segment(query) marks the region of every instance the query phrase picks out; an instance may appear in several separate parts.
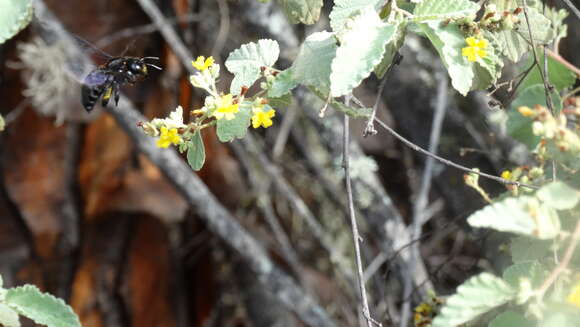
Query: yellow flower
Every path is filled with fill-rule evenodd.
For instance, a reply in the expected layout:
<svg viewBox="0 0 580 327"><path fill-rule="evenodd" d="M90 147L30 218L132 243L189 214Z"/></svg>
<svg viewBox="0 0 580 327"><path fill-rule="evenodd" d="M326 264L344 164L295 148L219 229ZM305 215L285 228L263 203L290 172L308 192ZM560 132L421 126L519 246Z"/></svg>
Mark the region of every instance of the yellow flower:
<svg viewBox="0 0 580 327"><path fill-rule="evenodd" d="M478 57L482 58L486 56L486 52L485 48L486 48L489 42L485 39L477 39L473 37L466 38L466 42L469 46L462 48L462 55L466 57L468 61L472 62L476 61Z"/></svg>
<svg viewBox="0 0 580 327"><path fill-rule="evenodd" d="M227 120L230 120L234 118L236 113L239 111L239 106L237 103L233 104L233 96L230 94L220 96L216 100L216 104L217 108L213 115L217 120L224 118Z"/></svg>
<svg viewBox="0 0 580 327"><path fill-rule="evenodd" d="M580 283L577 283L573 288L571 293L569 294L567 298L567 302L578 307L580 307Z"/></svg>
<svg viewBox="0 0 580 327"><path fill-rule="evenodd" d="M526 106L522 106L518 108L519 113L525 117L530 117L534 115L535 114L534 110Z"/></svg>
<svg viewBox="0 0 580 327"><path fill-rule="evenodd" d="M204 56L200 56L195 60L197 61L192 61L192 66L197 69L201 71L203 71L207 69L213 65L214 64L214 60L212 56L208 57L207 60Z"/></svg>
<svg viewBox="0 0 580 327"><path fill-rule="evenodd" d="M503 179L510 180L512 176L512 173L508 170L504 170L501 174L501 176Z"/></svg>
<svg viewBox="0 0 580 327"><path fill-rule="evenodd" d="M178 133L178 130L175 128L169 129L166 127L161 127L159 140L157 142L157 146L160 148L166 148L170 146L172 144L176 145L180 143L181 141L181 137Z"/></svg>
<svg viewBox="0 0 580 327"><path fill-rule="evenodd" d="M275 110L273 109L268 110L270 111L265 112L260 108L254 108L253 111L254 115L252 117L252 124L253 128L257 128L261 126L265 127L266 128L270 127L273 123L271 118L275 116Z"/></svg>

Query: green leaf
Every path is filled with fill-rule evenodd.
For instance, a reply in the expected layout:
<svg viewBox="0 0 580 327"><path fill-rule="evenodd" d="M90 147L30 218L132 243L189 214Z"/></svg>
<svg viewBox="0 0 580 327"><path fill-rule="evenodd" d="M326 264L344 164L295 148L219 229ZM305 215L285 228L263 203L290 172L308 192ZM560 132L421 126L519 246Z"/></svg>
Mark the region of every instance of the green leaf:
<svg viewBox="0 0 580 327"><path fill-rule="evenodd" d="M435 20L442 20L452 18L457 18L475 15L480 6L477 4L468 0L422 0L416 7L413 13L414 15L414 21Z"/></svg>
<svg viewBox="0 0 580 327"><path fill-rule="evenodd" d="M268 90L267 94L268 98L278 98L290 93L292 89L293 89L298 85L297 81L293 78L293 70L290 68L279 73L275 78L271 86Z"/></svg>
<svg viewBox="0 0 580 327"><path fill-rule="evenodd" d="M203 166L206 158L204 144L199 130L194 133L189 145L188 146L187 159L188 163L194 171L199 171Z"/></svg>
<svg viewBox="0 0 580 327"><path fill-rule="evenodd" d="M293 24L301 23L308 24L313 24L318 21L323 4L323 0L279 0L285 13L289 20Z"/></svg>
<svg viewBox="0 0 580 327"><path fill-rule="evenodd" d="M269 105L275 109L278 109L288 107L292 102L292 95L288 93L280 97L273 98L269 98L268 97Z"/></svg>
<svg viewBox="0 0 580 327"><path fill-rule="evenodd" d="M534 260L538 260L542 259L551 252L550 247L553 241L547 240L540 240L535 238L524 236L513 237L510 243L510 250L513 262L515 263Z"/></svg>
<svg viewBox="0 0 580 327"><path fill-rule="evenodd" d="M35 323L45 325L49 327L68 327L81 326L79 319L70 306L69 306L62 300L50 294L40 292L39 289L32 285L25 285L23 286L9 289L6 294L5 303L11 308L15 310L22 315L34 321Z"/></svg>
<svg viewBox="0 0 580 327"><path fill-rule="evenodd" d="M540 140L540 137L533 134L532 126L533 118L523 116L517 109L521 106L526 106L532 108L537 104L544 106L546 106L546 100L545 91L543 85L533 85L518 93L517 98L511 103L511 109L508 113L507 128L508 135L527 145L529 149L534 150ZM562 107L560 97L555 91L552 95L552 101L556 112L560 111Z"/></svg>
<svg viewBox="0 0 580 327"><path fill-rule="evenodd" d="M484 90L488 88L497 81L501 74L503 66L503 61L497 56L494 48L491 43L490 43L486 50L486 56L483 58L478 58L474 66L473 65L474 73L474 77L473 84L470 90Z"/></svg>
<svg viewBox="0 0 580 327"><path fill-rule="evenodd" d="M468 223L474 227L480 227L491 228L500 231L532 236L542 239L547 239L555 237L560 230L560 224L558 216L554 209L548 206L541 204L535 197L525 196L521 196L517 198L510 197L487 206L482 209L475 212L468 219Z"/></svg>
<svg viewBox="0 0 580 327"><path fill-rule="evenodd" d="M354 108L347 106L343 103L331 97L330 105L337 110L353 118L369 118L372 111L372 108ZM324 101L324 100L328 98L328 90L321 90L314 87L310 87L309 90L311 91Z"/></svg>
<svg viewBox="0 0 580 327"><path fill-rule="evenodd" d="M217 121L217 131L218 139L222 142L228 142L232 141L236 138L243 138L246 134L248 128L250 124L250 119L252 115L251 108L251 104L247 103L244 103L239 105L239 111L232 120L227 120L224 118Z"/></svg>
<svg viewBox="0 0 580 327"><path fill-rule="evenodd" d="M374 72L380 80L383 78L389 67L392 63L394 57L404 42L406 34L406 30L407 24L403 22L404 23L399 23L394 36L392 40L386 45L386 49L384 53L380 63L374 68Z"/></svg>
<svg viewBox="0 0 580 327"><path fill-rule="evenodd" d="M576 74L569 70L566 66L550 57L547 58L548 64L548 79L551 85L552 85L559 91L572 87L576 81ZM525 78L519 87L522 90L530 86L543 83L538 67L536 65ZM533 56L531 53L525 64L521 66L520 72L522 72L529 68L534 62ZM538 51L539 58L538 58L543 71L544 63L544 58L543 51L539 50Z"/></svg>
<svg viewBox="0 0 580 327"><path fill-rule="evenodd" d="M545 309L546 315L538 324L537 327L576 327L580 326L580 315L578 311L577 307L571 307L574 309L561 310L563 309L561 304L557 304L549 307Z"/></svg>
<svg viewBox="0 0 580 327"><path fill-rule="evenodd" d="M228 70L235 75L230 88L230 92L235 95L239 95L241 91L242 86L250 87L260 76L262 66L272 67L277 60L279 55L279 47L277 42L269 39L263 39L254 44L254 42L248 43L231 52L225 63Z"/></svg>
<svg viewBox="0 0 580 327"><path fill-rule="evenodd" d="M382 0L334 0L334 6L329 16L330 20L330 24L333 31L337 33L342 33L346 29L347 21L351 18L359 14L361 10L371 5L377 10L384 1Z"/></svg>
<svg viewBox="0 0 580 327"><path fill-rule="evenodd" d="M519 289L520 281L525 278L529 280L531 284L532 288L536 288L540 286L544 280L547 274L546 270L542 266L538 261L529 261L525 262L520 262L513 265L505 269L503 273L503 279L515 289Z"/></svg>
<svg viewBox="0 0 580 327"><path fill-rule="evenodd" d="M501 52L507 57L514 62L518 62L522 55L528 52L530 48L529 41L529 32L523 11L516 16L520 21L515 30L506 30L496 33L497 38L500 45ZM554 35L554 31L549 27L551 22L534 8L527 8L528 14L531 25L532 34L536 45L543 44L550 40ZM498 12L507 11L511 11L520 6L516 0L491 0L489 4L496 4Z"/></svg>
<svg viewBox="0 0 580 327"><path fill-rule="evenodd" d="M500 314L496 317L489 323L488 327L527 327L534 326L534 323L528 320L521 314L516 312L511 311L507 311Z"/></svg>
<svg viewBox="0 0 580 327"><path fill-rule="evenodd" d="M548 205L558 210L562 210L571 209L575 207L580 199L580 192L573 188L560 181L556 181L546 185L541 188L536 194L538 198Z"/></svg>
<svg viewBox="0 0 580 327"><path fill-rule="evenodd" d="M383 23L375 10L371 7L367 7L362 13L353 20L353 28L346 31L342 38L341 43L336 52L336 56L332 62L330 79L331 85L331 93L333 97L342 96L352 91L364 78L368 77L376 65L379 64L384 53L386 44L391 41L396 32L397 26Z"/></svg>
<svg viewBox="0 0 580 327"><path fill-rule="evenodd" d="M0 0L0 45L15 35L27 26L31 21L33 14L32 0Z"/></svg>
<svg viewBox="0 0 580 327"><path fill-rule="evenodd" d="M461 49L467 45L463 34L456 24L450 24L443 26L440 21L429 21L425 23L418 24L420 28L434 45L448 71L452 85L460 94L465 95L470 90L473 83L474 73L472 66L461 54Z"/></svg>
<svg viewBox="0 0 580 327"><path fill-rule="evenodd" d="M311 85L316 87L330 89L330 84L331 64L336 54L336 40L333 34L328 32L323 31L308 36L302 46L299 54L292 66L293 74L295 80L305 85Z"/></svg>
<svg viewBox="0 0 580 327"><path fill-rule="evenodd" d="M528 16L530 24L533 41L536 45L547 44L554 36L554 32L551 27L551 23L549 19L545 16L540 13L537 9L531 8L527 8ZM521 36L527 41L531 41L530 34L523 9L517 16L520 20L518 31Z"/></svg>
<svg viewBox="0 0 580 327"><path fill-rule="evenodd" d="M569 13L564 9L559 9L547 6L541 10L546 10L541 12L551 21L551 25L554 30L554 42L558 44L559 40L567 36L567 31L568 27L564 20L565 20Z"/></svg>
<svg viewBox="0 0 580 327"><path fill-rule="evenodd" d="M9 307L5 304L4 303L0 303L0 325L4 326L5 327L20 327L20 325L19 316L17 312Z"/></svg>
<svg viewBox="0 0 580 327"><path fill-rule="evenodd" d="M488 273L484 273L471 278L457 288L457 293L448 298L441 310L439 315L433 320L432 327L447 327L460 325L482 314L509 301L515 297L515 291L502 279Z"/></svg>

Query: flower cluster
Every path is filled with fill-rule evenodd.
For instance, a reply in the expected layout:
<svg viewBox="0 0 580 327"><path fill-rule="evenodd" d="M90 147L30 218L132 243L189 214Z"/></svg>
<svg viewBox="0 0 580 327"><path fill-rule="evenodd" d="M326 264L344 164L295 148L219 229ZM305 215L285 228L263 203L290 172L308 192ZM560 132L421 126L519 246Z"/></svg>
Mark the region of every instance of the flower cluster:
<svg viewBox="0 0 580 327"><path fill-rule="evenodd" d="M570 151L574 153L580 153L580 138L577 133L576 133L568 127L568 118L563 114L553 116L547 108L539 105L537 105L533 108L526 107L524 106L517 109L523 115L534 119L532 126L533 133L538 136L542 137L545 141L549 141L555 145L561 153Z"/></svg>
<svg viewBox="0 0 580 327"><path fill-rule="evenodd" d="M156 118L149 122L140 123L140 126L147 135L155 137L159 137L157 144L158 147L163 148L168 148L171 144L176 145L182 144L183 140L180 131L184 131L187 127L183 122L183 108L179 106L172 112L171 112L168 118Z"/></svg>
<svg viewBox="0 0 580 327"><path fill-rule="evenodd" d="M482 18L478 23L479 27L488 31L497 32L505 30L511 30L515 27L520 23L520 19L517 15L522 11L522 8L516 8L512 11L504 11L500 12L495 4L489 4L485 6L485 11Z"/></svg>
<svg viewBox="0 0 580 327"><path fill-rule="evenodd" d="M471 14L467 16L455 18L450 18L444 21L444 24L448 24L452 22L456 23L463 32L468 35L480 35L482 31L497 32L511 30L513 30L517 28L521 21L520 17L517 16L522 12L522 8L518 7L510 11L498 11L496 4L489 4L485 6L485 11L479 20L475 20L477 15Z"/></svg>
<svg viewBox="0 0 580 327"><path fill-rule="evenodd" d="M244 120L254 128L267 128L273 125L273 120L276 111L268 105L268 101L257 96L250 98L246 97L247 88L243 89L240 95L235 95L218 91L216 82L219 77L220 67L212 57L200 56L190 64L198 71L190 76L190 81L193 86L204 90L207 94L202 108L191 111L192 121L188 124L183 123L183 109L180 105L166 118L156 118L148 122L141 123L140 126L147 135L158 137L157 146L161 148L166 148L172 145L177 146L181 152L191 148L192 139L197 132L205 128L216 125L220 121L226 121L233 120L239 117L242 127ZM243 109L245 115L239 115Z"/></svg>

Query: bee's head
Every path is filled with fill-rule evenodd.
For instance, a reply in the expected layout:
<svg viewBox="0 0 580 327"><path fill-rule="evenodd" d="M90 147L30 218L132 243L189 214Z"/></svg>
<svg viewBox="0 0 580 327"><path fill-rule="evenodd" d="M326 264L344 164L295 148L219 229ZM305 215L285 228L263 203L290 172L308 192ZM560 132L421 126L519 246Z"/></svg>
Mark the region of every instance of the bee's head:
<svg viewBox="0 0 580 327"><path fill-rule="evenodd" d="M147 66L143 59L135 58L128 62L127 64L127 68L130 74L137 76L143 75L147 75Z"/></svg>
<svg viewBox="0 0 580 327"><path fill-rule="evenodd" d="M143 74L147 74L147 66L149 66L159 70L162 70L162 68L149 62L146 61L149 60L157 60L158 62L159 58L157 57L144 57L139 59L138 65L135 65L134 68L139 69L140 73ZM133 68L134 67L130 68L133 69Z"/></svg>

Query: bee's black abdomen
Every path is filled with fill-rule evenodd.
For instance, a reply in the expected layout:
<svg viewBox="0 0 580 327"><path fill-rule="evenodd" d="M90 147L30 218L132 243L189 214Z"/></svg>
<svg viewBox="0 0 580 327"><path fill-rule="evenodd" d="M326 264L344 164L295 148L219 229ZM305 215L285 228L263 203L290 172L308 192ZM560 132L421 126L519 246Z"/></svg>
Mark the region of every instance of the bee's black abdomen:
<svg viewBox="0 0 580 327"><path fill-rule="evenodd" d="M84 107L87 111L91 111L98 100L102 96L105 91L110 85L114 79L114 76L107 72L100 69L98 69L88 74L84 79L81 91L81 100Z"/></svg>
<svg viewBox="0 0 580 327"><path fill-rule="evenodd" d="M82 104L85 109L90 112L93 108L97 101L98 97L98 95L96 96L91 88L84 84L82 86L81 94Z"/></svg>

